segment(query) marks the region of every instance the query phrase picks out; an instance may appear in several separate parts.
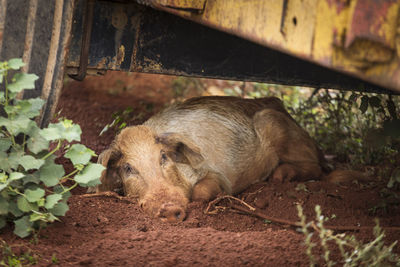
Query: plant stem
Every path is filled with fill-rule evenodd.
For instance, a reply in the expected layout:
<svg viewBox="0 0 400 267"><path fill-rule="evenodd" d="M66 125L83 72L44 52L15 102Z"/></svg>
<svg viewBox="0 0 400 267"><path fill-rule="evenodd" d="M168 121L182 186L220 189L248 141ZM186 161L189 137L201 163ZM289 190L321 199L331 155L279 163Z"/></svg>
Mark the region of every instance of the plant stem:
<svg viewBox="0 0 400 267"><path fill-rule="evenodd" d="M26 198L25 194L24 194L18 191L20 190L17 189L12 188L14 187L9 186L8 185L8 189L13 192Z"/></svg>
<svg viewBox="0 0 400 267"><path fill-rule="evenodd" d="M61 145L61 140L58 140L58 143L55 149L54 149L44 156L42 159L45 160L50 156L60 149Z"/></svg>
<svg viewBox="0 0 400 267"><path fill-rule="evenodd" d="M65 175L65 176L61 178L61 181L68 178L73 175L77 173L78 172L80 171L77 169L75 169L75 170L67 175Z"/></svg>
<svg viewBox="0 0 400 267"><path fill-rule="evenodd" d="M25 151L26 141L26 134L24 134L23 137L23 142L22 147L23 151Z"/></svg>
<svg viewBox="0 0 400 267"><path fill-rule="evenodd" d="M66 189L65 188L63 192L60 193L62 194L66 193L71 190L78 186L78 183L73 184L71 187L70 187Z"/></svg>

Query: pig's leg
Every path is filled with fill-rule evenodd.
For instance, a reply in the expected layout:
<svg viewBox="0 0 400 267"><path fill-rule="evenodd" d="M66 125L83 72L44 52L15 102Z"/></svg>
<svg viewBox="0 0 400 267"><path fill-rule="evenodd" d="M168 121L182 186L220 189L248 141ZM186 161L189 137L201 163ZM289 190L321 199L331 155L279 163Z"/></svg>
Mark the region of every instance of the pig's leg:
<svg viewBox="0 0 400 267"><path fill-rule="evenodd" d="M285 114L281 112L269 109L265 109L255 114L253 119L254 127L259 137L262 148L265 143L269 149L274 149L279 158L280 164L273 173L272 179L281 181L288 180L304 180L317 179L321 176L322 172L319 162L319 158L318 149L316 145L309 135L289 117Z"/></svg>
<svg viewBox="0 0 400 267"><path fill-rule="evenodd" d="M291 180L304 181L312 179L318 179L322 173L321 168L318 164L312 163L301 162L297 164L285 163L278 166L273 173L272 178L273 181L280 181L282 182L286 180L290 181Z"/></svg>
<svg viewBox="0 0 400 267"><path fill-rule="evenodd" d="M220 180L218 174L212 173L208 173L207 175L194 186L192 194L192 201L207 201L214 198L220 193L224 191L222 187L221 188Z"/></svg>

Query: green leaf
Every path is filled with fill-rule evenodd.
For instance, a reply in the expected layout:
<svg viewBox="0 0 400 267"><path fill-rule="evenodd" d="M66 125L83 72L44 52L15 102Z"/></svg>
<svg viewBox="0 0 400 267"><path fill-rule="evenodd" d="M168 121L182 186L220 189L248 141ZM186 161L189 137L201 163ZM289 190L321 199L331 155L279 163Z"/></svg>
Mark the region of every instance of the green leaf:
<svg viewBox="0 0 400 267"><path fill-rule="evenodd" d="M28 155L24 155L21 159L20 157L19 164L27 171L33 169L39 169L45 162L45 161L41 159L37 159L32 156Z"/></svg>
<svg viewBox="0 0 400 267"><path fill-rule="evenodd" d="M76 141L80 141L80 136L82 132L80 126L75 124L72 124L72 121L68 120L64 120L64 121L54 124L49 124L48 128L44 129L43 129L41 134L46 140L51 141L57 140L60 139L65 139L69 142Z"/></svg>
<svg viewBox="0 0 400 267"><path fill-rule="evenodd" d="M76 141L80 141L80 137L82 133L80 126L76 124L73 124L72 120L70 120L64 119L60 124L61 129L65 132L63 132L63 137L69 142Z"/></svg>
<svg viewBox="0 0 400 267"><path fill-rule="evenodd" d="M47 209L51 209L54 208L55 205L62 199L62 195L60 194L51 194L46 197L46 202L44 207Z"/></svg>
<svg viewBox="0 0 400 267"><path fill-rule="evenodd" d="M39 184L40 182L39 171L35 171L35 172L27 174L25 176L23 180L23 185L25 185L29 183Z"/></svg>
<svg viewBox="0 0 400 267"><path fill-rule="evenodd" d="M25 190L24 193L26 197L29 202L36 202L40 200L45 195L45 191L39 187L35 185L35 186L30 187L30 188Z"/></svg>
<svg viewBox="0 0 400 267"><path fill-rule="evenodd" d="M15 225L14 233L17 235L22 238L29 236L32 230L32 222L30 222L29 217L27 214L26 216L14 221Z"/></svg>
<svg viewBox="0 0 400 267"><path fill-rule="evenodd" d="M5 183L0 183L0 192L4 189L8 187L9 183L7 182Z"/></svg>
<svg viewBox="0 0 400 267"><path fill-rule="evenodd" d="M9 211L9 204L7 200L0 196L0 215L7 215Z"/></svg>
<svg viewBox="0 0 400 267"><path fill-rule="evenodd" d="M17 100L14 105L10 105L5 107L5 110L9 116L14 116L18 114L23 115L29 118L34 118L40 115L40 111L45 101L39 98L32 98L34 99L22 100Z"/></svg>
<svg viewBox="0 0 400 267"><path fill-rule="evenodd" d="M8 86L8 90L13 93L18 93L24 90L25 89L34 89L35 87L35 81L39 78L38 76L34 74L20 73L16 73L13 78L13 83L9 84Z"/></svg>
<svg viewBox="0 0 400 267"><path fill-rule="evenodd" d="M54 208L48 210L54 215L57 216L65 216L66 212L70 209L69 208L67 204L63 202L58 202L54 207Z"/></svg>
<svg viewBox="0 0 400 267"><path fill-rule="evenodd" d="M23 59L18 58L15 58L8 60L8 66L10 69L17 70L24 66L26 64L21 60Z"/></svg>
<svg viewBox="0 0 400 267"><path fill-rule="evenodd" d="M81 144L73 144L68 150L66 154L65 153L65 157L70 159L74 165L81 164L85 165L90 161L91 157L95 155L94 151Z"/></svg>
<svg viewBox="0 0 400 267"><path fill-rule="evenodd" d="M103 170L106 168L100 164L89 163L82 172L76 175L74 179L77 182L82 186L92 186L97 184L101 184L99 179Z"/></svg>
<svg viewBox="0 0 400 267"><path fill-rule="evenodd" d="M6 219L2 216L0 216L0 229L2 229L5 225L6 227Z"/></svg>
<svg viewBox="0 0 400 267"><path fill-rule="evenodd" d="M41 134L41 129L35 125L30 132L30 138L28 139L27 146L30 151L36 154L44 150L48 150L49 146L49 141L46 140Z"/></svg>
<svg viewBox="0 0 400 267"><path fill-rule="evenodd" d="M33 210L37 210L38 209L36 204L28 202L28 200L23 196L19 196L17 200L17 205L20 210L24 212L29 212Z"/></svg>
<svg viewBox="0 0 400 267"><path fill-rule="evenodd" d="M0 174L0 183L5 183L7 181L8 177L8 176L5 172L1 171Z"/></svg>
<svg viewBox="0 0 400 267"><path fill-rule="evenodd" d="M72 194L71 195L70 191L64 192L64 189L68 189L69 188L64 186L64 188L59 185L58 185L53 188L53 190L54 192L62 195L62 201L65 202L67 201Z"/></svg>
<svg viewBox="0 0 400 267"><path fill-rule="evenodd" d="M369 97L367 96L362 96L361 101L360 108L359 106L360 111L364 114L368 108Z"/></svg>
<svg viewBox="0 0 400 267"><path fill-rule="evenodd" d="M12 152L9 154L0 151L0 169L5 171L7 172L11 172L11 169L16 169L18 166L18 162L22 155L22 153L18 152Z"/></svg>
<svg viewBox="0 0 400 267"><path fill-rule="evenodd" d="M41 221L46 221L46 216L47 218L46 214L38 213L33 213L31 214L30 215L30 219L29 217L30 222Z"/></svg>
<svg viewBox="0 0 400 267"><path fill-rule="evenodd" d="M10 173L9 177L9 181L18 180L24 177L25 175L23 173L17 172L13 172L11 173Z"/></svg>
<svg viewBox="0 0 400 267"><path fill-rule="evenodd" d="M0 151L4 152L8 150L11 146L12 143L11 140L5 138L1 138L0 141Z"/></svg>
<svg viewBox="0 0 400 267"><path fill-rule="evenodd" d="M31 122L32 122L29 118L23 115L21 115L17 117L12 119L8 119L3 117L0 117L0 126L5 126L11 135L16 136L21 133L27 133L29 130L31 126Z"/></svg>
<svg viewBox="0 0 400 267"><path fill-rule="evenodd" d="M20 210L16 202L12 201L10 201L9 204L9 210L15 217L19 217L23 215L23 211Z"/></svg>
<svg viewBox="0 0 400 267"><path fill-rule="evenodd" d="M61 165L56 164L50 161L47 161L40 169L40 179L47 187L51 187L56 185L59 181L65 174L65 172L63 166Z"/></svg>
<svg viewBox="0 0 400 267"><path fill-rule="evenodd" d="M48 127L48 128L43 129L41 132L41 136L47 140L48 141L52 141L60 139L62 139L62 133L60 129L55 125L57 124L52 124L50 123Z"/></svg>

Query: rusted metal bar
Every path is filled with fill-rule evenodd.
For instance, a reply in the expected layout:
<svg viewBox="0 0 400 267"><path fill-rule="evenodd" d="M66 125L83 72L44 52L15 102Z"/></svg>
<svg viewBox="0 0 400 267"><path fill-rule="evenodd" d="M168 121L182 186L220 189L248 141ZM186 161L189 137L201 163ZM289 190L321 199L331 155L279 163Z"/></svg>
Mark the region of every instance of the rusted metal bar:
<svg viewBox="0 0 400 267"><path fill-rule="evenodd" d="M79 65L77 74L69 74L69 77L76 80L81 81L85 78L87 71L89 53L91 37L92 32L93 18L95 0L86 0L85 11L83 21L83 34L81 47L81 51Z"/></svg>

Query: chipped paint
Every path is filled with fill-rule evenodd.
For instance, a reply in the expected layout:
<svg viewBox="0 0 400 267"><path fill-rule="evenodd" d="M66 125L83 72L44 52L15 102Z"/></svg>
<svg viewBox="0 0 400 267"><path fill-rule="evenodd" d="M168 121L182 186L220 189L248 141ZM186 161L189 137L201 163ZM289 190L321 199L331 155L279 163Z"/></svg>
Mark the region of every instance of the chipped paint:
<svg viewBox="0 0 400 267"><path fill-rule="evenodd" d="M146 57L144 57L144 65L142 66L141 71L146 72L161 72L163 68L162 64Z"/></svg>
<svg viewBox="0 0 400 267"><path fill-rule="evenodd" d="M335 46L339 46L343 43L343 39L345 36L347 22L349 14L349 10L348 6L344 6L342 2L320 0L318 3L318 9L314 37L312 58L316 61L324 64L325 65L331 65L335 58L332 58Z"/></svg>
<svg viewBox="0 0 400 267"><path fill-rule="evenodd" d="M122 45L121 44L116 54L113 58L111 62L110 63L110 69L112 69L116 67L116 66L120 66L124 60L125 56L125 47Z"/></svg>

